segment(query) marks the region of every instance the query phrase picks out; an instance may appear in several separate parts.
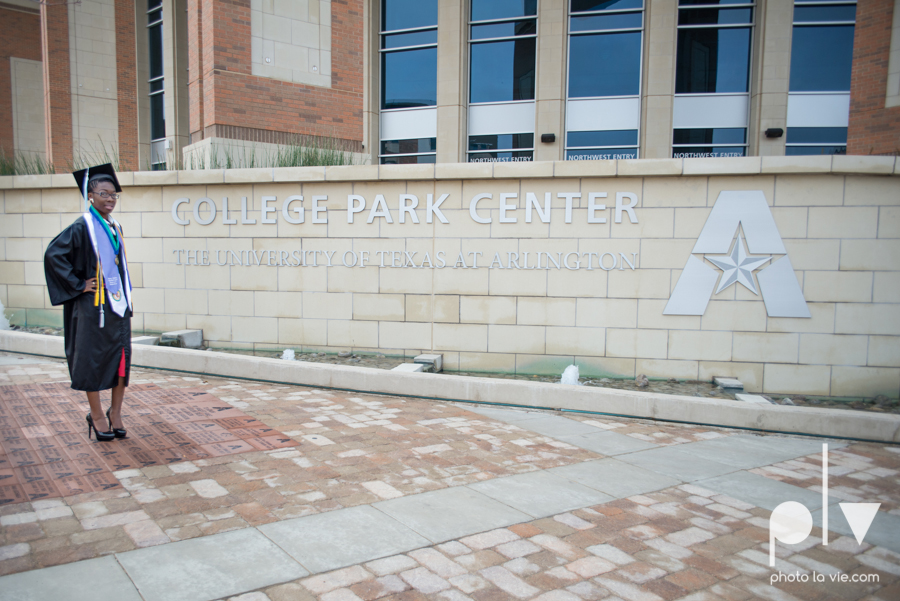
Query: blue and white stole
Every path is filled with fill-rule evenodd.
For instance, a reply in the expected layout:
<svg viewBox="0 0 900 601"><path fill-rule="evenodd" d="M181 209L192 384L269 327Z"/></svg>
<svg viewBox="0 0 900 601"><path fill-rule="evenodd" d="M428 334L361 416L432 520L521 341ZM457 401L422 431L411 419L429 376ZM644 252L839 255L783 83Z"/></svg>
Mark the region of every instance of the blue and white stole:
<svg viewBox="0 0 900 601"><path fill-rule="evenodd" d="M100 217L92 207L83 216L87 225L93 249L98 260L99 269L102 273L103 283L98 282L98 289L102 287L101 294L105 293L105 297L109 299L111 309L119 316L124 316L126 308L132 308L132 288L125 252L118 253L119 247L123 245L121 229L117 221L112 220L112 226L116 228L119 240L114 240L108 225L103 223ZM120 278L117 258L121 256L125 278L123 283ZM100 327L103 327L103 313L101 300L100 313Z"/></svg>

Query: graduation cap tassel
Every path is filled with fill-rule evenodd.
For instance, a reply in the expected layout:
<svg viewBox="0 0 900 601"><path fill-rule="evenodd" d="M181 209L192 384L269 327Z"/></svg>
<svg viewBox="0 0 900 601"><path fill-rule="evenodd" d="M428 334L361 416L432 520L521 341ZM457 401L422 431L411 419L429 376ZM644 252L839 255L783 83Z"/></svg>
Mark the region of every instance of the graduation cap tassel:
<svg viewBox="0 0 900 601"><path fill-rule="evenodd" d="M103 305L105 301L105 291L103 285L103 276L99 260L98 259L96 276L97 280L97 285L94 296L94 306L99 307L99 327L104 329L105 321L105 317L103 309Z"/></svg>
<svg viewBox="0 0 900 601"><path fill-rule="evenodd" d="M89 211L89 204L87 196L87 189L88 185L90 168L86 168L85 172L82 185L82 189L84 204L84 211L85 213Z"/></svg>

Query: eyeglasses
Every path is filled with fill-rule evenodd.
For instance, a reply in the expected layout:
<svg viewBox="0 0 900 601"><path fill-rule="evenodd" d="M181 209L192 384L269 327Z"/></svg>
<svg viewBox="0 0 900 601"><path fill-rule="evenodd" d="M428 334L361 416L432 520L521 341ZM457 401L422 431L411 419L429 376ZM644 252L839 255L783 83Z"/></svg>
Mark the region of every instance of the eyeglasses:
<svg viewBox="0 0 900 601"><path fill-rule="evenodd" d="M120 193L113 193L111 194L104 191L92 193L102 198L100 199L106 200L111 199L118 200L122 197Z"/></svg>

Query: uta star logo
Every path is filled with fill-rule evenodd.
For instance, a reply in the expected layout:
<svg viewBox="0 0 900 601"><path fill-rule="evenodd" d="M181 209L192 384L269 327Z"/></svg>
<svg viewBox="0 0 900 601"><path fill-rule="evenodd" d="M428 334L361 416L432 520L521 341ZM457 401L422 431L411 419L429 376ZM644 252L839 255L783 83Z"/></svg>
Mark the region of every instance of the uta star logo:
<svg viewBox="0 0 900 601"><path fill-rule="evenodd" d="M769 206L762 191L721 191L704 225L664 310L664 315L703 315L712 296L734 284L738 283L762 298L768 317L810 318L811 314ZM707 264L706 259L720 269L721 273ZM753 273L759 270L754 280Z"/></svg>
<svg viewBox="0 0 900 601"><path fill-rule="evenodd" d="M715 295L734 283L739 283L756 295L758 295L757 287L752 276L752 272L771 260L772 256L751 256L747 254L742 236L738 233L737 240L729 255L707 256L707 259L724 272L717 287Z"/></svg>

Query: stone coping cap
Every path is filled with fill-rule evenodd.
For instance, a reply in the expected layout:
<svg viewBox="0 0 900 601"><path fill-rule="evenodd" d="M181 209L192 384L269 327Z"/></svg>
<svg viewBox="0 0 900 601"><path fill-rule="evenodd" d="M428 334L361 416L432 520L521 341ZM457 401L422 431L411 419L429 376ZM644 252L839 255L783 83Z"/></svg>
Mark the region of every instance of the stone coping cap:
<svg viewBox="0 0 900 601"><path fill-rule="evenodd" d="M367 165L166 171L118 172L118 178L123 186L196 185L206 184L405 180L575 178L590 177L697 176L793 174L900 175L900 157L886 156L835 156L782 156L715 158L602 160L596 161L547 161L512 163L453 163L390 165ZM70 174L47 174L40 175L0 176L0 189L75 188Z"/></svg>

